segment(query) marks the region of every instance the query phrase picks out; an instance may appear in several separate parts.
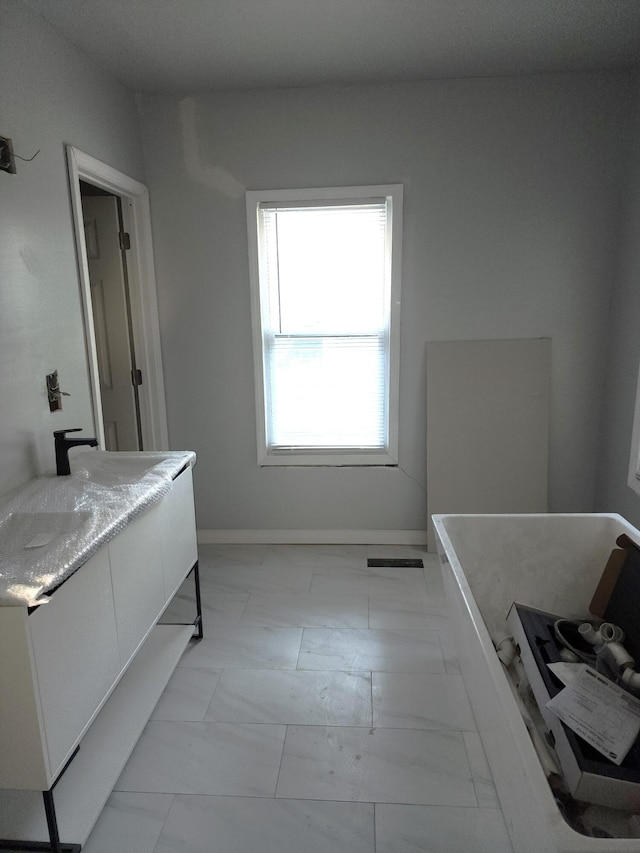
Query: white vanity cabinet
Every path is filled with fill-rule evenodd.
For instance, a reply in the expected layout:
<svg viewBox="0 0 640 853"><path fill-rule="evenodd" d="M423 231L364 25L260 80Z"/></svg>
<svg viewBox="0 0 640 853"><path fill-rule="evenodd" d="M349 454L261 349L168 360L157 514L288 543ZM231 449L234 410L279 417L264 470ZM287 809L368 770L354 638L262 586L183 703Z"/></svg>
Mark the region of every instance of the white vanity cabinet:
<svg viewBox="0 0 640 853"><path fill-rule="evenodd" d="M54 785L60 838L65 843L83 844L193 632L193 625L158 625L158 618L197 561L196 537L191 466L187 466L174 480L170 492L134 518L52 594L49 602L29 611L26 606L0 606L0 839L49 841L41 795Z"/></svg>

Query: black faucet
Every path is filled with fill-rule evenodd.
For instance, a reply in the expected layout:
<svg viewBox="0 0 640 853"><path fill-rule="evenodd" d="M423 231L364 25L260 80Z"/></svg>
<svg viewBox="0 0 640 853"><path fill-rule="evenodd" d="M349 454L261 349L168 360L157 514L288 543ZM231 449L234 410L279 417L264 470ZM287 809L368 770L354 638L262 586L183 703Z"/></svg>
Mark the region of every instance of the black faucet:
<svg viewBox="0 0 640 853"><path fill-rule="evenodd" d="M86 446L97 447L99 442L94 438L77 438L73 439L65 437L67 432L81 432L83 428L74 428L70 429L54 431L56 463L56 467L57 475L68 475L71 473L68 455L69 448L77 446L88 445Z"/></svg>

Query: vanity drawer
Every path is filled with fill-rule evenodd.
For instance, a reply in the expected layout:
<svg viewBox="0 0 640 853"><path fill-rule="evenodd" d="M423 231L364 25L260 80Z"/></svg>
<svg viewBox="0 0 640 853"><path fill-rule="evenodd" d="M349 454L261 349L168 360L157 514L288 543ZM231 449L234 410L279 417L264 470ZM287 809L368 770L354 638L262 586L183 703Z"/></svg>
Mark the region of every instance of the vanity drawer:
<svg viewBox="0 0 640 853"><path fill-rule="evenodd" d="M159 505L155 504L138 516L116 537L108 544L116 618L116 626L121 667L125 667L159 616L166 602L162 577L162 561L159 522Z"/></svg>
<svg viewBox="0 0 640 853"><path fill-rule="evenodd" d="M192 472L191 468L187 467L173 482L171 491L163 497L159 507L160 530L165 597L168 601L175 593L198 558L197 547Z"/></svg>
<svg viewBox="0 0 640 853"><path fill-rule="evenodd" d="M28 618L40 705L51 775L55 777L104 701L121 669L118 651L115 617L107 548L103 547L54 593L49 602L38 607Z"/></svg>

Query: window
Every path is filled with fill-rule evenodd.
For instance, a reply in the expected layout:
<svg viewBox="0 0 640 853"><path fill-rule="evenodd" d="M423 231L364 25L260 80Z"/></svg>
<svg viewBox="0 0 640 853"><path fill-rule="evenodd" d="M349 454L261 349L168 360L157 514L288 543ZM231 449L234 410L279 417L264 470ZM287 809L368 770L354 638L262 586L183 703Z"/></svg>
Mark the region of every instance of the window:
<svg viewBox="0 0 640 853"><path fill-rule="evenodd" d="M247 202L258 423L258 460L261 465L388 465L397 463L397 427L402 186L383 186L247 192Z"/></svg>

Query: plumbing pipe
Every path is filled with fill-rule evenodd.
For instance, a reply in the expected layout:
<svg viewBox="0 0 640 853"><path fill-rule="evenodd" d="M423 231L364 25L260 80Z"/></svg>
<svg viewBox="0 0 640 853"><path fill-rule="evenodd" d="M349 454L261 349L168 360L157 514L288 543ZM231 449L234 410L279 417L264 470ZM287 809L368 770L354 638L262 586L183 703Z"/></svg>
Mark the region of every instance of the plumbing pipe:
<svg viewBox="0 0 640 853"><path fill-rule="evenodd" d="M630 692L640 696L640 672L635 671L635 661L622 644L625 636L623 631L618 626L604 622L596 630L590 622L583 622L578 627L578 633L581 639L593 646L597 656L597 662L603 665L605 674L613 680L622 684ZM558 631L556 622L556 635L562 643L567 644Z"/></svg>
<svg viewBox="0 0 640 853"><path fill-rule="evenodd" d="M592 645L596 645L601 643L600 636L591 623L585 622L578 627L578 633L581 638Z"/></svg>
<svg viewBox="0 0 640 853"><path fill-rule="evenodd" d="M623 630L617 626L606 622L600 625L599 632L601 638L604 643L621 643L625 640L625 635Z"/></svg>
<svg viewBox="0 0 640 853"><path fill-rule="evenodd" d="M603 658L607 664L620 673L627 669L633 670L635 666L635 662L633 658L621 644L616 642L605 643L597 655Z"/></svg>
<svg viewBox="0 0 640 853"><path fill-rule="evenodd" d="M578 632L581 638L590 644L595 646L614 642L619 643L623 641L625 636L623 631L619 627L609 623L602 623L597 631L592 624L588 622L583 622L578 628Z"/></svg>
<svg viewBox="0 0 640 853"><path fill-rule="evenodd" d="M497 655L501 662L507 667L509 667L517 655L517 649L512 636L504 636L496 642L495 646Z"/></svg>
<svg viewBox="0 0 640 853"><path fill-rule="evenodd" d="M635 694L640 694L640 674L631 668L626 668L620 677L620 680L627 689Z"/></svg>
<svg viewBox="0 0 640 853"><path fill-rule="evenodd" d="M521 714L524 723L529 733L534 748L546 777L554 775L561 775L560 768L543 735L536 725L525 703L521 692L528 684L526 673L519 657L514 657L512 664L513 675L518 679L519 687L515 684L506 667L504 672Z"/></svg>

